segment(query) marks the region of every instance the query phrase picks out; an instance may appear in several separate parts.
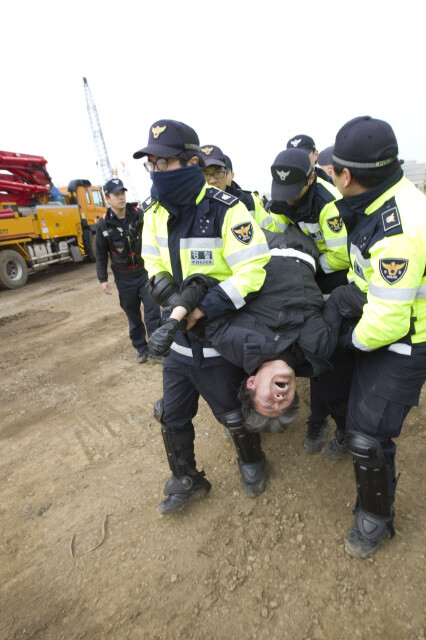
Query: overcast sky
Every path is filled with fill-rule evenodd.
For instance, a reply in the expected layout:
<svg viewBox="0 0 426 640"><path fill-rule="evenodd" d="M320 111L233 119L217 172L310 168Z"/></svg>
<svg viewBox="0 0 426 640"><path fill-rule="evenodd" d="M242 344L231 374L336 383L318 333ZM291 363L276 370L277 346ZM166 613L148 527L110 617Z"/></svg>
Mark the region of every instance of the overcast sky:
<svg viewBox="0 0 426 640"><path fill-rule="evenodd" d="M96 104L111 164L121 170L123 161L142 200L149 195L150 181L141 161L132 160L132 153L146 144L150 125L160 117L184 121L196 130L202 144L217 144L232 158L236 179L245 189L270 191L270 165L292 135L303 133L313 136L319 150L334 143L336 131L350 118L366 114L389 121L399 141L400 158L426 162L426 133L425 30L423 0L362 0L343 2L245 0L133 2L81 1L57 3L46 0L14 2L10 0L2 8L2 45L1 150L43 155L48 161L47 167L55 183L62 186L74 178L87 178L98 185L101 181L87 112L82 77L86 77Z"/></svg>

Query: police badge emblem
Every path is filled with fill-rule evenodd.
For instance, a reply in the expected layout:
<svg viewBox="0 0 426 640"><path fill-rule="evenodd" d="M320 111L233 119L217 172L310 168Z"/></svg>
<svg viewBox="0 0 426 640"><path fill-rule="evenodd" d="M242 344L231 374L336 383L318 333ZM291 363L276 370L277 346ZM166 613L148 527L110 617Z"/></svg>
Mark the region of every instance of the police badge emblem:
<svg viewBox="0 0 426 640"><path fill-rule="evenodd" d="M251 222L241 224L237 225L231 228L233 234L238 241L244 244L248 245L252 239L253 235L253 227Z"/></svg>
<svg viewBox="0 0 426 640"><path fill-rule="evenodd" d="M166 130L167 126L167 125L160 127L159 125L155 127L152 127L151 129L154 139L157 139L161 133L162 133Z"/></svg>
<svg viewBox="0 0 426 640"><path fill-rule="evenodd" d="M340 232L343 226L343 221L341 216L335 216L335 217L327 219L327 223L331 231L338 233Z"/></svg>
<svg viewBox="0 0 426 640"><path fill-rule="evenodd" d="M380 273L382 277L388 284L392 285L401 280L405 273L408 267L408 259L389 258L391 259L380 259L379 262Z"/></svg>

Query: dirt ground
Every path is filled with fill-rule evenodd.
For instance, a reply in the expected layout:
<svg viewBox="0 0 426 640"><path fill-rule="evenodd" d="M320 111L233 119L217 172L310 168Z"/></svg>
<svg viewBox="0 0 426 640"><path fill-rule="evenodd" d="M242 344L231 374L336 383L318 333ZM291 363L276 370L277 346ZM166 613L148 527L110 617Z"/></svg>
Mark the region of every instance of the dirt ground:
<svg viewBox="0 0 426 640"><path fill-rule="evenodd" d="M307 410L307 382L299 382L303 405L300 417L285 434L263 436L263 445L268 461L268 483L266 492L253 501L243 496L233 446L202 401L195 423L197 459L213 486L209 496L174 515L162 516L155 510L169 472L158 425L152 417L152 403L161 396L161 365L138 365L128 337L127 321L120 308L116 291L113 297L102 295L93 264L59 266L55 271L33 276L22 290L0 292L2 418L0 429L0 562L0 639L186 640L259 639L323 640L358 639L416 640L426 638L425 550L426 507L424 451L426 442L424 389L420 407L411 411L399 441L397 469L401 474L396 497L396 538L385 541L376 557L365 561L350 559L343 551L343 540L352 523L351 507L355 494L351 459L330 462L321 455L308 455L303 448Z"/></svg>

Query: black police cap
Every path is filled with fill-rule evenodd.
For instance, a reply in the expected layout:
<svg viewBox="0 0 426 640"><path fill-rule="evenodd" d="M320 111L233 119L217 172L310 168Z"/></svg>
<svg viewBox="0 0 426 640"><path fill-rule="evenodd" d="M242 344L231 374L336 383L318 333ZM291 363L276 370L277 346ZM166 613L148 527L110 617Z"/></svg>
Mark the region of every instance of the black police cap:
<svg viewBox="0 0 426 640"><path fill-rule="evenodd" d="M233 171L233 167L232 162L229 156L225 155L222 157L224 157L226 169L228 171Z"/></svg>
<svg viewBox="0 0 426 640"><path fill-rule="evenodd" d="M179 154L187 150L200 151L199 146L199 139L197 133L190 127L182 122L164 119L156 122L150 127L148 145L133 154L133 158L138 159L149 154L159 157L169 158Z"/></svg>
<svg viewBox="0 0 426 640"><path fill-rule="evenodd" d="M396 159L398 154L398 144L392 127L385 121L372 118L371 116L361 116L351 120L342 127L337 134L333 154L333 162L349 168L372 169L388 165Z"/></svg>
<svg viewBox="0 0 426 640"><path fill-rule="evenodd" d="M287 149L302 149L306 152L309 153L316 150L315 142L311 137L304 134L301 134L294 136L288 141L286 145Z"/></svg>
<svg viewBox="0 0 426 640"><path fill-rule="evenodd" d="M271 167L272 179L271 196L273 200L287 202L295 200L300 194L313 170L308 154L302 149L288 149L279 153Z"/></svg>
<svg viewBox="0 0 426 640"><path fill-rule="evenodd" d="M210 166L213 165L218 166L227 167L226 161L226 157L218 146L212 145L204 145L200 148L201 154L206 166Z"/></svg>
<svg viewBox="0 0 426 640"><path fill-rule="evenodd" d="M116 178L117 179L112 179L106 182L104 186L103 185L103 190L106 195L119 193L119 191L124 189L126 192L127 190L124 186L123 182L120 179Z"/></svg>
<svg viewBox="0 0 426 640"><path fill-rule="evenodd" d="M317 160L317 164L320 166L332 164L332 157L334 148L333 146L329 146L321 151L318 155Z"/></svg>

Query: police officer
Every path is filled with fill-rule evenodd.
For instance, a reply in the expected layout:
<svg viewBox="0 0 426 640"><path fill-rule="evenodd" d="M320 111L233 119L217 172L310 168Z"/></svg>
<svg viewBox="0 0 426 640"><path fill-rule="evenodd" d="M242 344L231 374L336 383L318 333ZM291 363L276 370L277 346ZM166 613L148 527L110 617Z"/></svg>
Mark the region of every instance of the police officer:
<svg viewBox="0 0 426 640"><path fill-rule="evenodd" d="M110 179L103 188L109 208L103 218L98 221L96 228L96 262L97 276L105 294L113 295L107 272L108 257L111 261L111 267L119 295L120 305L126 314L129 322L129 334L133 347L137 350L137 363L154 362L161 362L161 358L149 354L146 336L146 331L150 335L157 327L160 317L160 308L150 297L147 290L148 276L141 255L141 238L143 223L143 213L134 204L126 203L126 189L120 179ZM141 313L141 300L144 307L145 328Z"/></svg>
<svg viewBox="0 0 426 640"><path fill-rule="evenodd" d="M271 166L272 180L271 194L272 198L271 211L276 219L279 230L284 231L289 224L295 224L316 243L320 252L320 264L322 275L318 281L323 293L328 293L339 284L345 284L347 271L349 264L346 242L346 231L340 215L335 206L335 200L340 197L338 190L320 177L310 162L310 155L304 149L288 149L279 153Z"/></svg>
<svg viewBox="0 0 426 640"><path fill-rule="evenodd" d="M394 503L396 484L394 460L396 449L393 439L399 435L404 421L411 407L417 405L426 374L426 198L404 176L398 157L398 144L393 130L387 122L362 115L348 122L337 133L333 155L333 180L344 198L335 203L347 227L351 263L350 280L368 296L361 318L347 337L347 344L355 353L355 367L348 407L346 442L353 459L358 496L355 508L355 522L346 539L345 548L349 555L360 558L371 557L387 534L394 535Z"/></svg>
<svg viewBox="0 0 426 640"><path fill-rule="evenodd" d="M316 158L315 152L308 147L299 148L305 143L310 145L311 138L300 135L293 139L293 147L280 152L271 167L272 177L271 195L273 200L271 211L277 221L278 228L283 231L291 224L295 224L315 242L320 252L320 265L316 276L317 282L324 294L328 294L337 286L345 283L349 264L346 229L335 203L340 195L336 188L320 177L312 164ZM307 423L308 427L304 445L309 454L321 451L326 439L329 407L323 398L328 395L327 386L336 385L341 389L341 402L340 411L336 414L336 404L332 413L337 426L336 439L322 452L328 457L339 457L347 452L343 445L339 446L344 437L346 404L351 377L350 363L336 354L333 361L334 371L311 381L311 413ZM337 444L339 448L336 454Z"/></svg>
<svg viewBox="0 0 426 640"><path fill-rule="evenodd" d="M145 168L150 172L153 184L150 198L142 204L145 215L142 254L149 274L152 296L160 302L169 285L176 286L193 273L208 274L221 282L212 288L193 313L193 323L203 317L214 318L227 311L244 307L248 295L260 289L266 276L264 267L271 257L263 233L237 197L207 185L202 169L203 161L196 132L186 124L172 120L159 120L150 127L148 145L133 154L135 158L148 157ZM211 487L203 472L197 471L194 452L194 429L192 421L197 412L199 394L204 397L217 419L229 429L238 453L238 464L242 477L245 496L253 497L264 490L265 482L265 460L258 434L249 434L244 427L236 394L244 372L220 357L217 351L191 338L190 333L178 332L169 356L163 362L163 402L156 407L156 415L159 420L172 476L166 483L164 491L166 498L157 508L164 514L176 511L201 494L208 493Z"/></svg>
<svg viewBox="0 0 426 640"><path fill-rule="evenodd" d="M239 198L247 208L260 227L272 231L278 230L273 218L265 209L262 201L257 194L244 190L233 180L234 174L232 170L232 163L229 157L224 155L221 149L214 145L210 145L201 146L201 151L205 166L203 170L204 175L208 184L216 187Z"/></svg>
<svg viewBox="0 0 426 640"><path fill-rule="evenodd" d="M317 167L325 172L331 179L332 169L332 164L333 146L329 146L321 151L318 155L317 160Z"/></svg>

